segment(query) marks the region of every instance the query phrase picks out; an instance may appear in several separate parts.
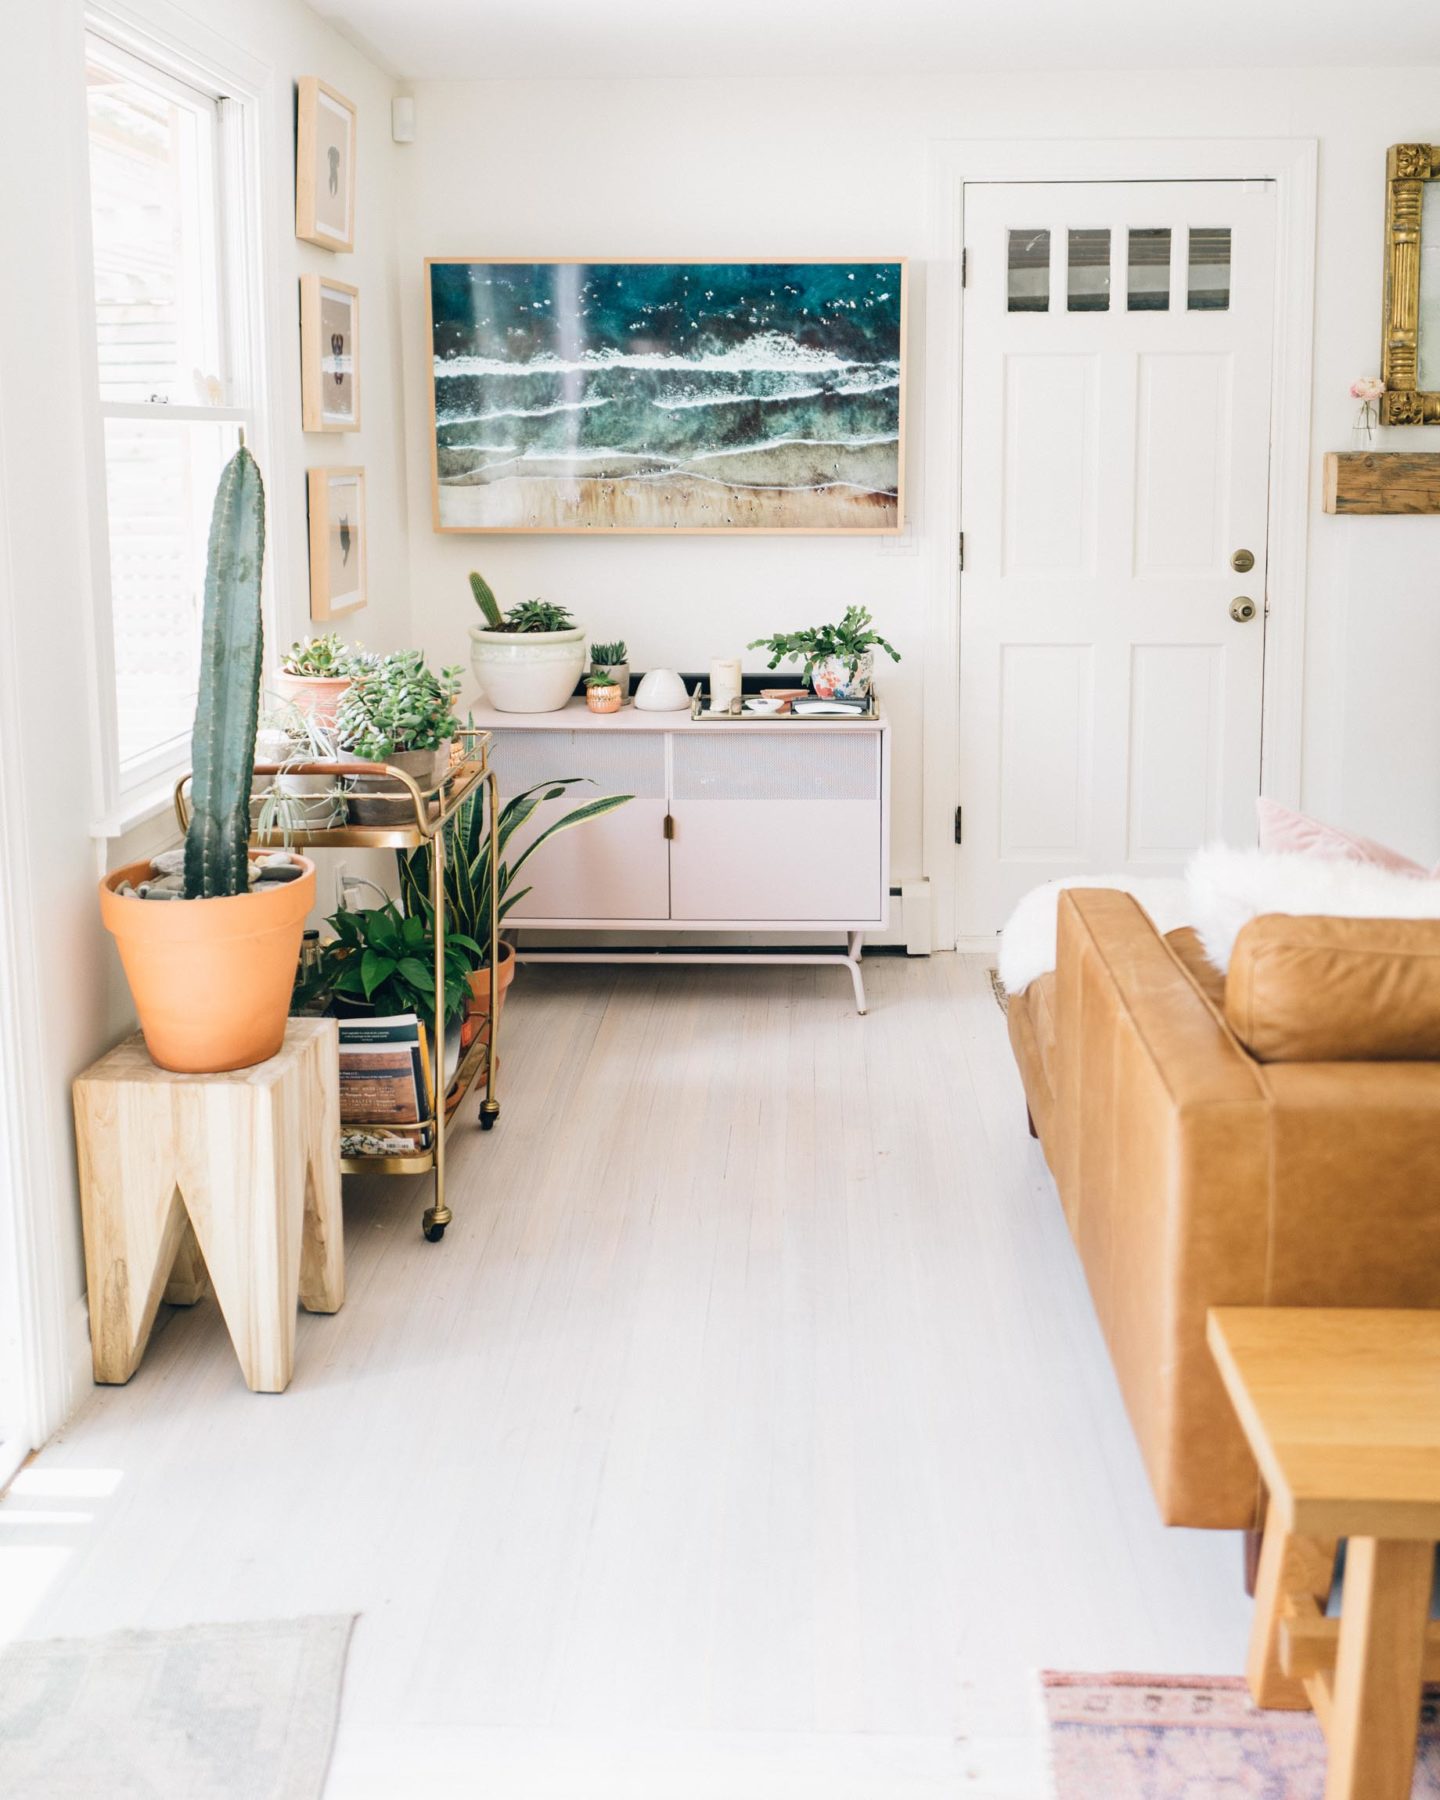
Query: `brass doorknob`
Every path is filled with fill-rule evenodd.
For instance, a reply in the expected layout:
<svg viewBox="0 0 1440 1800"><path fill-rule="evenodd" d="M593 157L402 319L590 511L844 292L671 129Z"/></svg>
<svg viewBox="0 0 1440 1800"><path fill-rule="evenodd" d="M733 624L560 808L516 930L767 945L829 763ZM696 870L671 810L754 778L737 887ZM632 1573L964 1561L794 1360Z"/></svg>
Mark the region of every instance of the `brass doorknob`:
<svg viewBox="0 0 1440 1800"><path fill-rule="evenodd" d="M1255 602L1250 597L1242 595L1233 599L1229 607L1229 612L1232 619L1237 622L1242 623L1250 621L1256 616L1257 610Z"/></svg>

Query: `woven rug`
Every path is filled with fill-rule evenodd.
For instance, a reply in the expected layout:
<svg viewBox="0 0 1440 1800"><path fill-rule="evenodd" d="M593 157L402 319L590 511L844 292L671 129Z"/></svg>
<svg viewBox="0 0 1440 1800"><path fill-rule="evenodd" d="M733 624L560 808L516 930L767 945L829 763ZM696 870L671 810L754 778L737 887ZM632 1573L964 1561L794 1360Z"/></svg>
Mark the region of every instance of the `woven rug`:
<svg viewBox="0 0 1440 1800"><path fill-rule="evenodd" d="M1042 1676L1056 1800L1220 1800L1322 1800L1325 1780L1325 1748L1320 1728L1309 1712L1260 1711L1251 1704L1244 1681L1238 1678L1171 1677L1118 1674L1095 1676L1045 1671ZM1440 1689L1429 1688L1423 1698L1414 1800L1440 1800Z"/></svg>
<svg viewBox="0 0 1440 1800"><path fill-rule="evenodd" d="M32 1800L160 1800L318 1800L331 1757L352 1615L193 1626L163 1631L127 1631L89 1638L20 1641L0 1651L0 1793Z"/></svg>

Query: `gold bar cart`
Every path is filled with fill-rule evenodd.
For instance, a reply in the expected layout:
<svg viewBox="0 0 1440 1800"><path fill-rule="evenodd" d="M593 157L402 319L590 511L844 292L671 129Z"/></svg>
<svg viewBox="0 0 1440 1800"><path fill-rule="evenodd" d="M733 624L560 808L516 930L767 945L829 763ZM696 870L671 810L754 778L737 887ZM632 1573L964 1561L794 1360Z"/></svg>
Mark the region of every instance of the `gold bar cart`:
<svg viewBox="0 0 1440 1800"><path fill-rule="evenodd" d="M454 734L462 747L439 789L422 790L409 774L388 764L356 761L256 763L256 775L383 776L407 792L414 818L381 825L347 824L335 827L291 830L284 834L284 847L298 849L359 847L413 850L430 843L435 937L434 1099L430 1148L402 1154L343 1157L341 1167L344 1174L433 1174L433 1205L424 1210L422 1228L427 1241L439 1242L453 1216L446 1202L446 1138L466 1096L483 1069L484 1095L479 1114L481 1129L492 1130L500 1111L497 1095L499 954L499 785L489 762L490 732L457 724ZM490 853L490 926L488 952L493 977L488 1034L480 1035L463 1055L453 1084L445 1083L444 956L446 922L444 897L445 827L479 782L486 783ZM175 784L175 809L182 833L189 828L189 772ZM252 848L281 848L281 835L251 836Z"/></svg>

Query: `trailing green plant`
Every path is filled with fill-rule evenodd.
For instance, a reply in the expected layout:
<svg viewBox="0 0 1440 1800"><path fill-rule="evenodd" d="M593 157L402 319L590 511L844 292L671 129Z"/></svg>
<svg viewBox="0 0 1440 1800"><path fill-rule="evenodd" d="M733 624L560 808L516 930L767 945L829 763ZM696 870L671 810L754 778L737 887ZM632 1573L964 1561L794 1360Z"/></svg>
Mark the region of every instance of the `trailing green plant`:
<svg viewBox="0 0 1440 1800"><path fill-rule="evenodd" d="M876 648L882 649L897 663L901 654L873 629L872 614L863 607L851 605L838 623L822 625L752 641L747 648L762 648L772 652L768 668L774 670L783 659L804 660L803 678L809 685L816 664L831 658L840 659L853 671L863 656Z"/></svg>
<svg viewBox="0 0 1440 1800"><path fill-rule="evenodd" d="M491 911L491 845L480 786L463 802L447 826L444 883L447 926L481 947L476 967L488 960ZM588 778L574 777L540 784L510 799L500 810L497 829L499 860L495 868L498 893L498 925L531 889L515 887L515 880L525 863L550 837L611 812L630 801L631 795L602 796L576 807L547 826L509 863L505 852L516 831L526 824L541 804L563 798L568 787ZM410 853L397 852L401 904L407 916L432 917L432 846L425 844Z"/></svg>
<svg viewBox="0 0 1440 1800"><path fill-rule="evenodd" d="M352 665L358 659L364 661L364 653L347 645L336 633L297 642L282 656L280 668L287 675L322 679L346 677L352 673Z"/></svg>
<svg viewBox="0 0 1440 1800"><path fill-rule="evenodd" d="M252 454L242 445L223 469L216 495L208 544L198 695L192 739L191 817L185 843L185 895L189 899L237 896L248 892L248 840L263 649L261 589L265 542L264 485Z"/></svg>
<svg viewBox="0 0 1440 1800"><path fill-rule="evenodd" d="M619 686L618 680L607 668L595 666L583 678L584 684L587 688L598 688Z"/></svg>
<svg viewBox="0 0 1440 1800"><path fill-rule="evenodd" d="M292 1012L323 997L372 1008L380 1015L415 1012L423 1019L433 1017L436 999L434 934L425 915L404 915L392 901L381 907L354 911L342 908L327 921L337 935L322 946L316 970L297 985L292 1000ZM447 932L444 954L444 1017L447 1023L460 1013L469 990L468 973L479 961L481 947L463 934Z"/></svg>
<svg viewBox="0 0 1440 1800"><path fill-rule="evenodd" d="M617 640L612 642L592 643L589 649L589 657L592 665L613 666L624 664L627 660L628 651L625 640Z"/></svg>
<svg viewBox="0 0 1440 1800"><path fill-rule="evenodd" d="M497 631L506 629L504 616L492 589L478 571L471 571L469 577L473 597L485 618L487 627Z"/></svg>
<svg viewBox="0 0 1440 1800"><path fill-rule="evenodd" d="M336 733L341 745L367 761L384 761L397 752L436 749L454 734L453 700L458 693L462 671L458 665L443 667L438 676L428 668L420 651L406 651L380 657L357 670L336 714Z"/></svg>

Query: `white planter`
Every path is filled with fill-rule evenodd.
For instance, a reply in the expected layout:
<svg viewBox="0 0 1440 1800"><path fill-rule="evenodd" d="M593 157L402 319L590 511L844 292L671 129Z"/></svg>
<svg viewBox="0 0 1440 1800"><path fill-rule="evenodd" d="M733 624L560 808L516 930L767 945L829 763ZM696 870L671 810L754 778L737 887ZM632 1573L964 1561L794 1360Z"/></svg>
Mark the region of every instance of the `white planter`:
<svg viewBox="0 0 1440 1800"><path fill-rule="evenodd" d="M472 668L486 698L496 711L519 713L543 713L561 710L570 698L586 666L587 630L581 626L566 631L526 633L498 632L481 627L471 627Z"/></svg>

